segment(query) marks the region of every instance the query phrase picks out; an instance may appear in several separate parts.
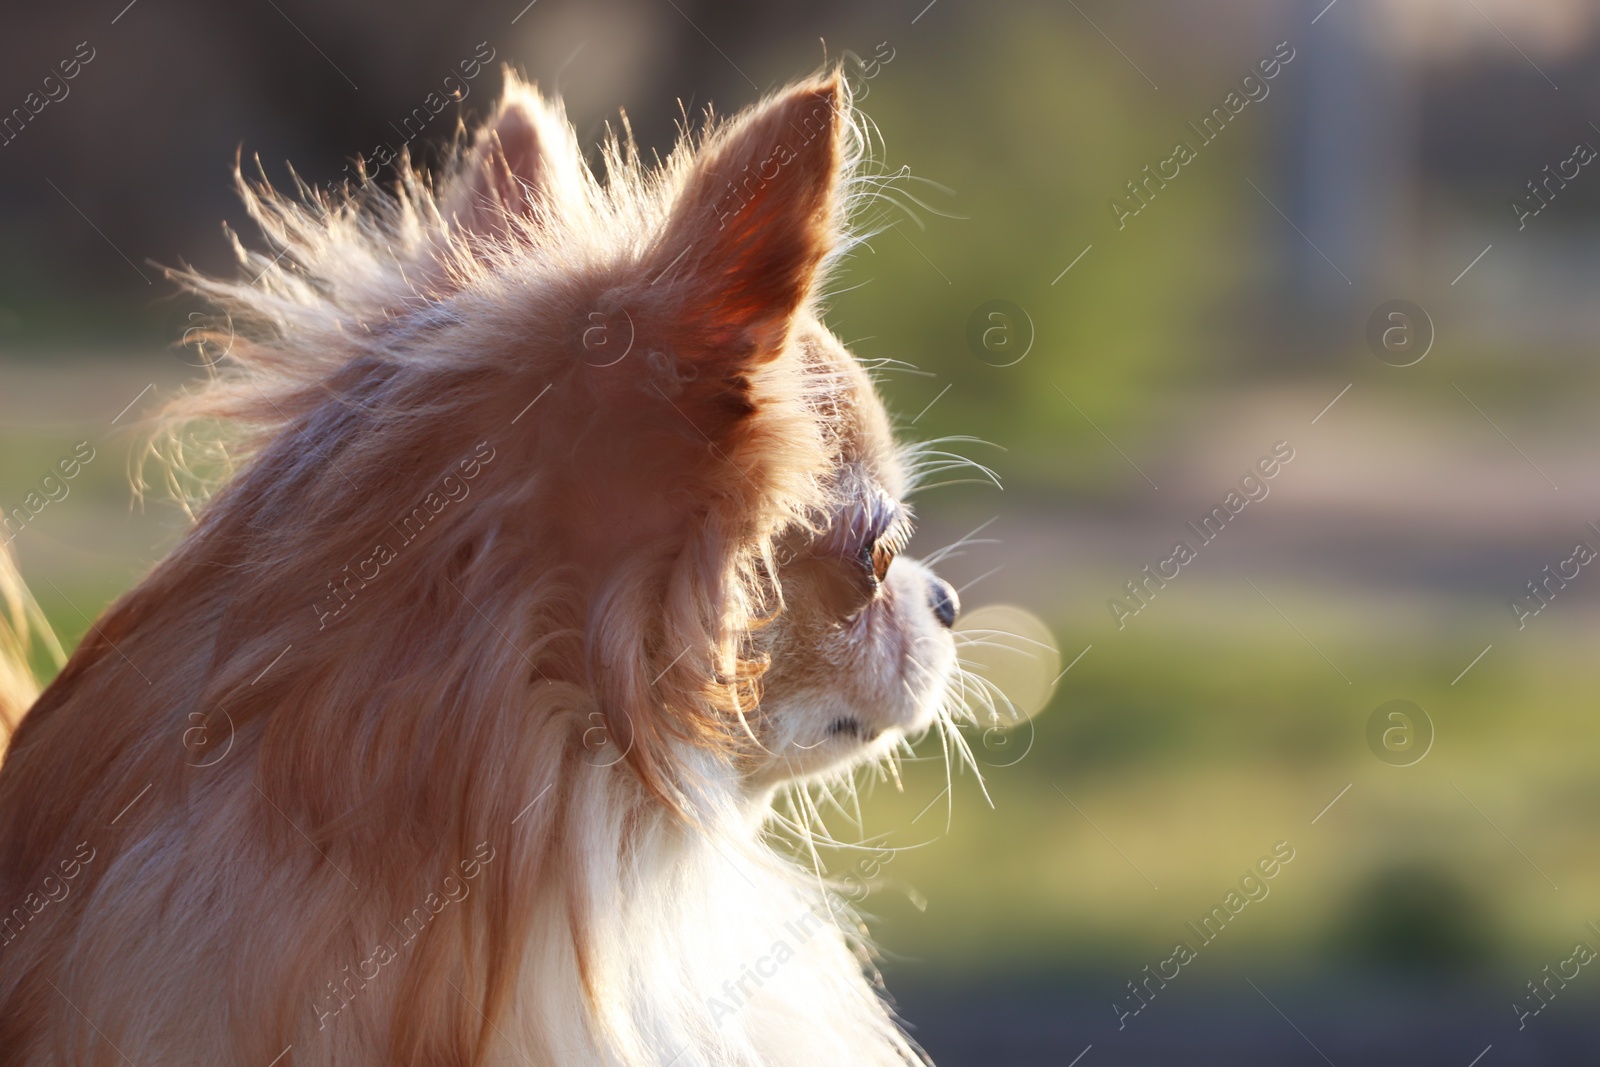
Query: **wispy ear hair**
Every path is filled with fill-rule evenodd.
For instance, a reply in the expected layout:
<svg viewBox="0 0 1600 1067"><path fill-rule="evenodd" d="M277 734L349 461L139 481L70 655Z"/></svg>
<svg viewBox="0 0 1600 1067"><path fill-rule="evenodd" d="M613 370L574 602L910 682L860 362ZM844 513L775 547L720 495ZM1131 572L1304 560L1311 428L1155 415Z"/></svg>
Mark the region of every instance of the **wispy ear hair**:
<svg viewBox="0 0 1600 1067"><path fill-rule="evenodd" d="M532 220L585 203L593 186L574 133L558 99L549 101L507 68L505 92L495 113L477 132L440 195L440 210L447 225L457 226L469 234L498 237L514 232L517 219Z"/></svg>

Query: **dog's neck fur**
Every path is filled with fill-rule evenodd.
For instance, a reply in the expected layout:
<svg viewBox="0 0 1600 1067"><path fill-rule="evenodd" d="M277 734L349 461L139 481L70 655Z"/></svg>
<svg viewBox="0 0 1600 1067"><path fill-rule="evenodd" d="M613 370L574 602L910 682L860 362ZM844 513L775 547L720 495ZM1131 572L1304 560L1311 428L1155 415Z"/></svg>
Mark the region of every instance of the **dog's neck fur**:
<svg viewBox="0 0 1600 1067"><path fill-rule="evenodd" d="M866 956L853 913L840 897L771 855L750 833L750 812L733 797L702 811L715 825L687 827L664 817L619 779L583 769L571 796L588 811L580 823L587 834L604 825L626 843L620 854L596 841L585 852L583 885L568 888L567 906L587 910L579 919L563 913L562 892L540 906L553 932L573 921L589 927L586 940L600 951L582 967L564 936L542 938L541 961L528 965L516 1015L529 1042L593 1040L572 1028L571 987L550 982L550 974L563 973L588 985L612 1041L633 1053L621 1062L774 1065L838 1063L901 1065L916 1059L874 990L860 980ZM590 1062L589 1056L567 1060L552 1048L555 1062ZM593 1062L613 1062L593 1049Z"/></svg>

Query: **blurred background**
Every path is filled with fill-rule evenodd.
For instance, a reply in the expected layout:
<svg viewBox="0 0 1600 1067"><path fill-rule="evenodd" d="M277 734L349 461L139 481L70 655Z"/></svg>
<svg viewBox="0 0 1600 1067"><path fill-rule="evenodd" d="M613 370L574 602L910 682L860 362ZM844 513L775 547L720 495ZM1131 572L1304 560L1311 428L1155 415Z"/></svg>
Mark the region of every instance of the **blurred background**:
<svg viewBox="0 0 1600 1067"><path fill-rule="evenodd" d="M875 782L860 819L825 809L835 836L894 846L867 901L899 1009L940 1064L1568 1064L1600 1058L1600 852L1599 577L1582 564L1600 548L1600 306L1600 61L1600 10L1586 0L1282 0L740 4L722 0L135 1L107 0L0 14L0 507L27 509L13 549L68 646L182 534L184 516L159 493L137 506L128 487L142 417L198 370L180 341L196 305L172 291L160 266L232 270L223 222L253 241L229 182L236 152L278 182L333 183L408 146L425 162L496 98L503 62L563 96L588 149L624 110L642 147L666 151L683 113L730 112L840 56L883 140L875 155L904 195L866 208L875 230L834 281L829 322L878 373L908 436L979 438L946 446L992 467L1004 485L933 485L918 495L921 555L979 531L942 565L968 605L1015 604L1043 620L1061 654L1047 707L1011 729L968 732L978 768L949 778L935 738L902 778ZM47 500L40 481L73 456L78 472Z"/></svg>

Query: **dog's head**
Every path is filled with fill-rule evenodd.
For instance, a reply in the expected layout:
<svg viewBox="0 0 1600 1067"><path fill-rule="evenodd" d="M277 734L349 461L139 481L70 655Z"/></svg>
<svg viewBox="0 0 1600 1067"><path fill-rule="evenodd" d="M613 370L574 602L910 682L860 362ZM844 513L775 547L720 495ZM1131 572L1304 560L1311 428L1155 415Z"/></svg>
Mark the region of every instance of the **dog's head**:
<svg viewBox="0 0 1600 1067"><path fill-rule="evenodd" d="M334 588L317 620L372 640L383 626L402 626L372 600L428 604L455 642L474 629L545 702L571 715L574 741L627 760L649 782L681 794L684 749L715 752L754 789L858 763L927 728L941 711L954 670L955 591L903 552L912 530L907 474L870 376L818 318L818 285L843 249L860 143L843 83L835 76L798 84L682 146L658 169L643 168L626 142L611 142L603 182L590 173L562 110L510 77L505 98L432 190L408 176L396 196L292 206L263 188L248 191L252 210L290 254L282 263L257 255L261 285L192 281L231 308L271 318L276 337L233 354L249 367L284 363L283 352L333 352L319 381L300 371L261 404L261 379L234 387L233 401L266 419L291 421L268 451L326 453L340 477L324 471L326 506L300 505L342 548L316 543L312 578L361 552L479 441L497 458L477 465L469 499L451 507L356 591ZM446 578L468 607L433 591Z"/></svg>
<svg viewBox="0 0 1600 1067"><path fill-rule="evenodd" d="M819 282L843 244L856 133L839 79L796 86L737 118L668 167L651 222L641 227L639 244L602 270L566 314L568 355L579 363L574 379L603 414L591 424L565 494L586 504L570 511L572 548L590 556L601 588L628 579L644 556L657 565L625 610L652 645L653 690L682 663L695 689L708 677L759 679L722 705L718 727L732 739L753 782L772 782L857 762L930 725L955 666L950 629L959 605L951 587L903 553L913 529L907 481L884 408L866 371L821 322L815 308ZM576 162L565 117L526 88L513 86L495 119L481 133L453 195L478 233L559 227L561 212L584 218L588 174ZM659 696L602 697L602 706L636 715ZM615 693L616 663L598 689Z"/></svg>

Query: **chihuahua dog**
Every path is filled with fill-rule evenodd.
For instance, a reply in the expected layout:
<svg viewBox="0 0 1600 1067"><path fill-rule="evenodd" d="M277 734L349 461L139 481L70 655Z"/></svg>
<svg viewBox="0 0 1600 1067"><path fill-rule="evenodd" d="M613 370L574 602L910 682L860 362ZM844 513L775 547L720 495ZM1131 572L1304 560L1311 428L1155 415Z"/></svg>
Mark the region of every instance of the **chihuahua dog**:
<svg viewBox="0 0 1600 1067"><path fill-rule="evenodd" d="M609 137L597 177L561 108L509 74L500 105L431 181L407 162L396 184L282 196L266 183L238 183L269 252L240 251L239 281L173 272L217 307L214 373L171 411L223 427L227 468L179 547L99 619L51 684L34 700L14 654L0 704L18 722L0 773L0 1057L3 1067L162 1065L261 1067L902 1064L924 1062L883 997L860 921L836 887L771 843L774 793L874 761L956 714L955 591L902 551L911 532L908 485L925 456L898 447L869 375L819 319L819 285L849 243L849 208L873 194L846 83L828 72L684 140L663 164L644 166L627 135Z"/></svg>

